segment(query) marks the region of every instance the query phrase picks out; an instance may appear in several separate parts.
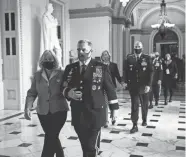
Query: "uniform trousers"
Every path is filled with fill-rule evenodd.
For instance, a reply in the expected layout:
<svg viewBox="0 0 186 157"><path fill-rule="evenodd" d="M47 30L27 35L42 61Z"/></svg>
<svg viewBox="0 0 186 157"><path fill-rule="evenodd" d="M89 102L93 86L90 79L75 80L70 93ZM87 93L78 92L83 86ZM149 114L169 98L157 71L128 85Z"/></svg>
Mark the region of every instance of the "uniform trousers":
<svg viewBox="0 0 186 157"><path fill-rule="evenodd" d="M148 105L149 98L148 94L150 93L138 94L140 93L130 91L131 101L131 119L133 123L133 124L137 125L137 124L139 117L139 104L141 104L142 120L146 122L147 121Z"/></svg>
<svg viewBox="0 0 186 157"><path fill-rule="evenodd" d="M157 84L153 84L155 85L152 85L152 89L149 93L149 101L152 102L153 100L153 96L155 99L155 101L159 101L159 98L161 90L161 85Z"/></svg>
<svg viewBox="0 0 186 157"><path fill-rule="evenodd" d="M46 115L42 115L38 114L38 118L39 118L41 125L45 133L45 136L43 149L41 157L54 157L54 154L56 154L56 157L64 157L64 154L63 149L60 142L59 138L59 134L61 130L64 125L67 118L67 111L58 111L60 112L53 113L49 113Z"/></svg>
<svg viewBox="0 0 186 157"><path fill-rule="evenodd" d="M101 128L97 129L95 129L89 128L81 124L77 125L74 125L74 128L77 134L80 141L83 152L83 157L96 157L98 152L96 151L98 151L98 147L100 144L100 136Z"/></svg>

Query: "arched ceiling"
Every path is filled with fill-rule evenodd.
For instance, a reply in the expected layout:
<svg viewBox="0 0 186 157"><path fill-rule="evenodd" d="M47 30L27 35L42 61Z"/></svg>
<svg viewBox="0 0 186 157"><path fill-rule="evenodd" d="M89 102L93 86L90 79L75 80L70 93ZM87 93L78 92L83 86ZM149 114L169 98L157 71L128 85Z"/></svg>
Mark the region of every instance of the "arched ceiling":
<svg viewBox="0 0 186 157"><path fill-rule="evenodd" d="M156 19L157 21L159 19L160 9L160 5L161 1L159 0L153 0L157 2L159 1L159 3L154 3L149 4L149 1L154 1L152 0L145 0L137 5L133 11L133 13L135 20L135 27L140 29L141 27L145 27L146 24L144 23L149 23L149 25L153 22L157 23ZM170 22L180 25L184 25L185 13L185 4L184 0L173 0L168 2L166 6L167 10L167 15ZM175 18L175 17L179 17L180 18Z"/></svg>
<svg viewBox="0 0 186 157"><path fill-rule="evenodd" d="M107 7L112 8L113 12L113 17L118 18L123 18L126 20L124 21L129 20L131 19L131 15L133 14L135 23L137 24L139 22L139 18L141 18L144 13L145 15L145 12L155 7L159 7L162 0L129 0L125 7L124 7L120 1L121 0L70 0L70 9L81 9L99 7ZM175 5L183 8L184 10L185 8L185 0L165 0L167 6L170 5ZM138 16L140 15L141 17Z"/></svg>

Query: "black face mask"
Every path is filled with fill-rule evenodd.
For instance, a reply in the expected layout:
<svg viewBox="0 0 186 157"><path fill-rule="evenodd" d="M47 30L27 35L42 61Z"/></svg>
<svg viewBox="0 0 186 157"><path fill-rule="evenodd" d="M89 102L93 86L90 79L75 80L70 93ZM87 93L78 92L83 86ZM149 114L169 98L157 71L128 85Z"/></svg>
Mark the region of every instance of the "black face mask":
<svg viewBox="0 0 186 157"><path fill-rule="evenodd" d="M54 68L54 62L46 61L43 63L43 67L46 69L51 70Z"/></svg>
<svg viewBox="0 0 186 157"><path fill-rule="evenodd" d="M136 54L140 54L142 51L142 49L134 49Z"/></svg>
<svg viewBox="0 0 186 157"><path fill-rule="evenodd" d="M160 57L158 56L160 55L156 55L156 58Z"/></svg>
<svg viewBox="0 0 186 157"><path fill-rule="evenodd" d="M78 53L78 57L81 62L83 62L89 59L90 57L90 55L91 51L88 53L83 53L85 54Z"/></svg>

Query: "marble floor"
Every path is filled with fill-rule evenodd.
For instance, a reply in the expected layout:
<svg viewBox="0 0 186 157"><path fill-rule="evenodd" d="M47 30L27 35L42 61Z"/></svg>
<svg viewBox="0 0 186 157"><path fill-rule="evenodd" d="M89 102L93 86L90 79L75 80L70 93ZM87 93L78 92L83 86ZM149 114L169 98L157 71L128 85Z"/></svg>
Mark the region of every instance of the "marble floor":
<svg viewBox="0 0 186 157"><path fill-rule="evenodd" d="M166 106L163 105L163 101L160 101L159 106L155 106L154 108L149 110L148 119L148 125L145 127L141 126L141 114L140 114L138 130L140 131L135 134L129 134L132 124L130 120L130 100L128 95L123 95L123 93L118 93L120 104L120 110L119 110L117 123L113 126L111 125L107 128L102 128L101 147L99 154L100 157L185 157L185 137L186 121L185 108L186 104L185 101L177 99ZM44 138L44 134L39 122L37 115L35 111L32 112L32 120L30 121L25 120L22 112L14 111L6 111L2 110L4 111L0 111L0 157L40 157ZM82 157L82 154L79 141L75 132L70 122L70 112L69 112L67 121L64 127L61 131L60 135L60 139L64 148L65 157Z"/></svg>

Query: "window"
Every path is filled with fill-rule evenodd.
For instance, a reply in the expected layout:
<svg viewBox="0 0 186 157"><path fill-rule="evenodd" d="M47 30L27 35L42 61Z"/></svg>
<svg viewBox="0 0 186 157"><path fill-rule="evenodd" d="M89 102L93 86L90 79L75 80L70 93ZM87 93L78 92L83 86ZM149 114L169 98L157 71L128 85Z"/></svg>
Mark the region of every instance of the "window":
<svg viewBox="0 0 186 157"><path fill-rule="evenodd" d="M13 13L5 13L5 31L11 31L9 30L14 31L15 31L15 13L11 12Z"/></svg>
<svg viewBox="0 0 186 157"><path fill-rule="evenodd" d="M6 55L10 55L10 38L6 38Z"/></svg>
<svg viewBox="0 0 186 157"><path fill-rule="evenodd" d="M14 38L16 37L12 38L12 55L16 55L16 38Z"/></svg>
<svg viewBox="0 0 186 157"><path fill-rule="evenodd" d="M9 31L9 13L5 13L5 30L8 31Z"/></svg>
<svg viewBox="0 0 186 157"><path fill-rule="evenodd" d="M15 29L15 13L11 13L11 30L14 31Z"/></svg>

